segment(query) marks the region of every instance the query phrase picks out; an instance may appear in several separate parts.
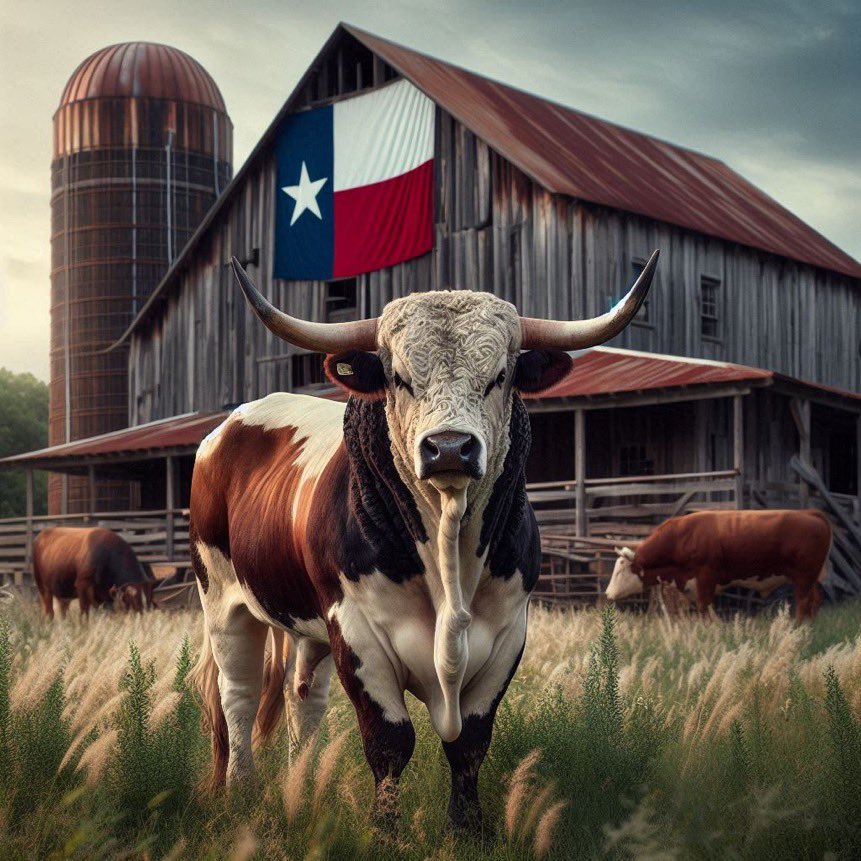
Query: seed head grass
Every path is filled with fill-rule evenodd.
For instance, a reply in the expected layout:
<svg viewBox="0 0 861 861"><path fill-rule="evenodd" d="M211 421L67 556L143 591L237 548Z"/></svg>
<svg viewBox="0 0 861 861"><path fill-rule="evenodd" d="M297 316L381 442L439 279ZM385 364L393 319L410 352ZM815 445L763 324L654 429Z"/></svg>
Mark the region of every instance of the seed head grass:
<svg viewBox="0 0 861 861"><path fill-rule="evenodd" d="M128 616L98 610L85 623L75 611L52 624L40 618L35 602L22 599L0 607L0 858L365 859L512 859L861 857L861 603L823 609L814 624L797 627L787 612L721 622L585 610L532 608L524 658L498 711L493 741L478 783L487 825L481 839L470 840L446 832L450 769L421 704L407 696L416 732L415 755L401 778L398 813L386 834L372 820L373 785L352 707L336 681L329 711L314 739L292 753L285 721L257 755L259 780L210 795L199 790L211 756L187 677L200 646L202 617L191 610Z"/></svg>

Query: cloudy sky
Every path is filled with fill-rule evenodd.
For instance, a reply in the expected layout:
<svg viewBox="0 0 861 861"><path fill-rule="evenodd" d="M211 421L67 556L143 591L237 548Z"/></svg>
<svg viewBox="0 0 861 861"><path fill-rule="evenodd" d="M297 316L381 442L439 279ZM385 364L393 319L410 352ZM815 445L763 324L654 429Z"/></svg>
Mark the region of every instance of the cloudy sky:
<svg viewBox="0 0 861 861"><path fill-rule="evenodd" d="M343 20L455 63L594 114L721 158L859 260L861 256L861 7L857 0L632 0L559 0L555 2L491 0L388 0L374 4L356 2L243 0L239 2L43 0L28 4L0 3L0 238L0 365L48 379L48 360L51 119L66 80L84 57L108 44L133 40L159 41L179 47L200 61L219 84L235 127L234 167L239 167L338 20Z"/></svg>

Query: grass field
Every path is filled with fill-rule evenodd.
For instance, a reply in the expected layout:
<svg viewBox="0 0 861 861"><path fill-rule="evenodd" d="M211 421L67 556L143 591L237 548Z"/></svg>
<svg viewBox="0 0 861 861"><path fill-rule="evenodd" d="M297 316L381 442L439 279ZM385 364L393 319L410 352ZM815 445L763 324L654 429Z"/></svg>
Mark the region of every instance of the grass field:
<svg viewBox="0 0 861 861"><path fill-rule="evenodd" d="M76 616L48 626L28 603L0 604L0 858L348 859L691 858L861 858L861 604L823 609L813 626L796 627L786 614L721 623L533 608L525 657L500 712L490 754L482 772L481 793L491 834L482 842L452 839L444 830L449 768L419 703L410 703L417 732L416 753L402 781L399 832L376 836L368 819L372 789L351 707L339 687L315 747L290 758L285 731L259 754L261 783L211 797L196 788L208 762L208 744L183 680L199 643L200 616L184 612L128 617L99 613L85 625Z"/></svg>

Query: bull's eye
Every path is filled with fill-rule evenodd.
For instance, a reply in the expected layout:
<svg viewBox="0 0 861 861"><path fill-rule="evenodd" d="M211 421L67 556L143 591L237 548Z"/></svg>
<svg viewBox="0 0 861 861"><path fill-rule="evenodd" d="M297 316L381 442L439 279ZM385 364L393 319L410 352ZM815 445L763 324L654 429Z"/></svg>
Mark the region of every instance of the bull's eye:
<svg viewBox="0 0 861 861"><path fill-rule="evenodd" d="M505 371L503 368L499 373L491 382L489 382L484 391L484 396L487 397L495 387L502 387L505 380Z"/></svg>
<svg viewBox="0 0 861 861"><path fill-rule="evenodd" d="M397 372L395 372L393 377L394 383L396 388L402 388L406 390L410 395L414 397L414 393L411 384L403 380Z"/></svg>

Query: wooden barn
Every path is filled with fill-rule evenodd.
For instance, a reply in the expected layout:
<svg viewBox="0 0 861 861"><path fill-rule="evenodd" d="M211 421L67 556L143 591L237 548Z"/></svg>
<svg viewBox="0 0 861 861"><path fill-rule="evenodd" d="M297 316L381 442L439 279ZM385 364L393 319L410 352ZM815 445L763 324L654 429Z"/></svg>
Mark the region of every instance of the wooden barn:
<svg viewBox="0 0 861 861"><path fill-rule="evenodd" d="M564 579L586 558L601 558L610 536L636 537L661 518L696 507L826 505L840 523L834 591L861 591L861 394L861 265L720 161L514 89L346 25L338 26L245 162L114 349L129 354L129 429L8 459L1 466L89 475L91 485L105 477L131 479L136 490L134 511L90 515L125 530L154 562L187 563L187 500L194 448L230 406L280 389L333 395L323 378L321 356L286 346L252 317L234 283L228 260L236 254L265 295L294 316L330 321L375 316L388 301L411 292L451 288L491 291L513 302L524 316L569 318L597 315L613 305L637 276L653 248L662 252L652 296L631 326L611 344L576 356L572 373L530 406L535 443L528 474L547 534L549 551L565 561ZM428 254L353 277L306 281L274 278L277 137L284 122L302 112L390 86L405 79L434 102L433 247ZM0 564L13 569L29 562L28 537L40 524L32 516L0 527Z"/></svg>

